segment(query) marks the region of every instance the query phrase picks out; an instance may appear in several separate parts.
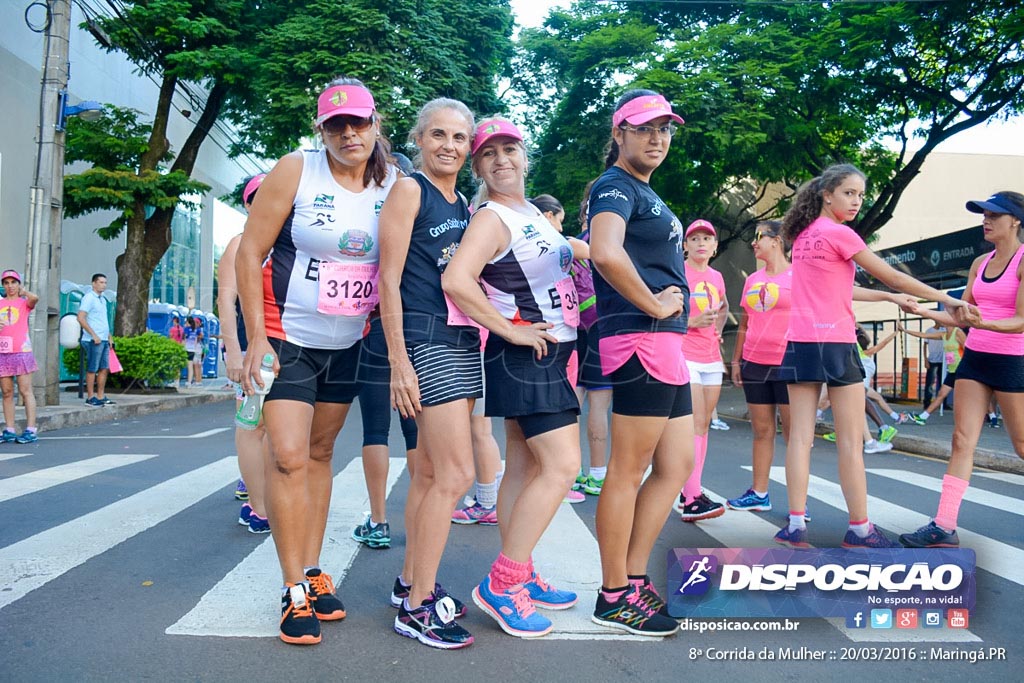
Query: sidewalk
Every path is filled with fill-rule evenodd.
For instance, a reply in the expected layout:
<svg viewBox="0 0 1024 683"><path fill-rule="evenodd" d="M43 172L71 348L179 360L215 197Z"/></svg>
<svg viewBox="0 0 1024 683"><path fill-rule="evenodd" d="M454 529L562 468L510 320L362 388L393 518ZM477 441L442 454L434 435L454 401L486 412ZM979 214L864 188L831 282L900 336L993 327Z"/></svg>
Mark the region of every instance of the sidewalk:
<svg viewBox="0 0 1024 683"><path fill-rule="evenodd" d="M216 401L233 400L235 393L233 388L225 388L226 378L205 379L202 387L190 389L179 388L177 393L144 394L107 392L107 397L116 402L113 406L95 407L85 405L84 400L79 398L77 391L64 391L64 384L60 395L60 406L39 406L37 419L40 432L120 420L136 416L177 409ZM16 416L19 431L25 427L24 407L17 405Z"/></svg>
<svg viewBox="0 0 1024 683"><path fill-rule="evenodd" d="M928 456L948 461L953 429L953 411L945 411L943 415L931 414L925 427L910 423L897 426L899 433L892 442L896 450L914 454ZM982 430L975 456L975 465L1002 471L1024 474L1024 460L1016 456L1005 428L992 428L986 425ZM742 389L728 385L723 387L718 409L720 416L747 420L747 408ZM919 412L923 409L920 403L909 404L890 402L896 411ZM821 434L833 431L831 423L819 423L816 433ZM826 419L830 418L831 412L826 412ZM892 421L886 418L887 424Z"/></svg>

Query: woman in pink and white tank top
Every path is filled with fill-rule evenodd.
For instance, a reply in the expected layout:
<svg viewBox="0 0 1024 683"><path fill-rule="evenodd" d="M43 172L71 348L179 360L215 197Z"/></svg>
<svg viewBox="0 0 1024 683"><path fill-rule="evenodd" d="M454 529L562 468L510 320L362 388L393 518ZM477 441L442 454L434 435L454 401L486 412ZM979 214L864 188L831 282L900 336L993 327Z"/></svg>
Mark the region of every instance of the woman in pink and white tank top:
<svg viewBox="0 0 1024 683"><path fill-rule="evenodd" d="M900 535L900 540L906 547L959 547L956 530L960 506L969 482L975 451L990 401L994 397L1002 408L1005 425L1017 454L1024 459L1024 286L1024 249L1020 237L1024 211L1024 194L1002 190L983 201L971 201L966 204L967 211L983 214L983 238L994 245L994 251L977 258L972 265L962 298L968 305L964 322L970 327L963 356L956 370L954 416L955 426L949 463L943 480L937 514L931 522L912 533ZM946 325L958 323L947 312L925 311L925 315Z"/></svg>

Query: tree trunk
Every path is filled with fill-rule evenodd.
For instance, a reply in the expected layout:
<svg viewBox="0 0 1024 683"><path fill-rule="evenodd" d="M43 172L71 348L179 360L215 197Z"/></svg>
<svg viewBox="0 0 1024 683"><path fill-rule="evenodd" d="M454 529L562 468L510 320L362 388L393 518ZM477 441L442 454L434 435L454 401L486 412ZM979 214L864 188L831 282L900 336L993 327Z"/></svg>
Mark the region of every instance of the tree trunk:
<svg viewBox="0 0 1024 683"><path fill-rule="evenodd" d="M144 206L139 205L134 216L128 220L126 232L127 238L125 250L116 260L118 279L117 309L115 319L114 334L118 336L134 336L144 333L147 328L149 294L152 274L170 245L171 237L170 225L174 210L158 210L147 221L144 217Z"/></svg>

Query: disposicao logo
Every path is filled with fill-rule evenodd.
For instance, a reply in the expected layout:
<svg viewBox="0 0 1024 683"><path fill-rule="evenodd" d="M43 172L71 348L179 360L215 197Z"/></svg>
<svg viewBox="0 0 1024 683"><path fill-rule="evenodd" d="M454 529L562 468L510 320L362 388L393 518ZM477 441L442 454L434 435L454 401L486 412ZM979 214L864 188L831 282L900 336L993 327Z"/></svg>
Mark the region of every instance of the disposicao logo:
<svg viewBox="0 0 1024 683"><path fill-rule="evenodd" d="M684 575L683 582L676 594L692 596L705 594L711 588L710 574L714 574L718 567L718 561L716 557L709 555L696 555L681 558L681 565L689 568Z"/></svg>

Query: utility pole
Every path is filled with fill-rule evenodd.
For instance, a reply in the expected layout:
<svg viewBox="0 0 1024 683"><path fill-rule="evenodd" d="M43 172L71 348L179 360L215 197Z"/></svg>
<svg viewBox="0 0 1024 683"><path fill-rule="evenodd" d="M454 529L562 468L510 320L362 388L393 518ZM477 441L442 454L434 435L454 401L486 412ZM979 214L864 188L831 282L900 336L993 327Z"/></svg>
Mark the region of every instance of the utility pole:
<svg viewBox="0 0 1024 683"><path fill-rule="evenodd" d="M34 390L38 401L45 405L59 404L59 330L64 158L65 133L57 128L69 75L69 41L71 22L71 0L50 0L44 47L36 171L31 192L30 221L27 257L27 286L40 297L33 319L31 338L39 369L34 376Z"/></svg>

